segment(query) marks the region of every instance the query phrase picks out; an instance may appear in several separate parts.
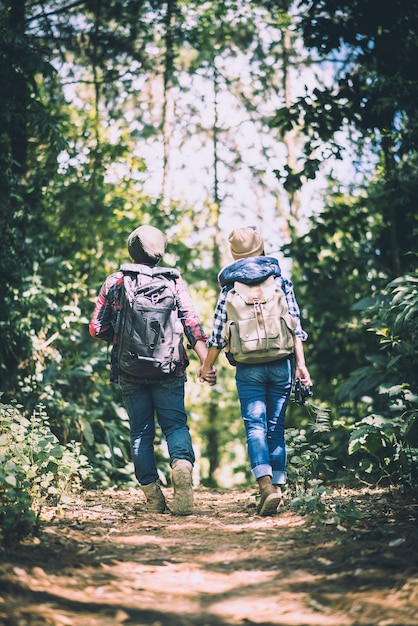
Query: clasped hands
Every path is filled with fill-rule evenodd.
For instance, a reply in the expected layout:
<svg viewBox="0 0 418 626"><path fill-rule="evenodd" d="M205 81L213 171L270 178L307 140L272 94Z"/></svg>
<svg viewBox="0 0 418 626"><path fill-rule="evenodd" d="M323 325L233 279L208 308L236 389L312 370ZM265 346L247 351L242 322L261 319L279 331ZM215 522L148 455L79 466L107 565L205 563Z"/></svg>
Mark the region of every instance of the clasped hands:
<svg viewBox="0 0 418 626"><path fill-rule="evenodd" d="M217 375L215 365L210 368L205 368L204 363L198 371L197 376L200 383L206 382L212 386L216 384L217 380Z"/></svg>

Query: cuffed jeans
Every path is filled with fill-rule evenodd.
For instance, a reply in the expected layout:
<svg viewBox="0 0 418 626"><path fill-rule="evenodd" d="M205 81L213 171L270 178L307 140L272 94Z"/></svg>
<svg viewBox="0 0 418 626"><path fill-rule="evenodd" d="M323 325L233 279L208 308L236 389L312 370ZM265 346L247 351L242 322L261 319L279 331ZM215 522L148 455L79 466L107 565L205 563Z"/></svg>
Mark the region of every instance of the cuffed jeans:
<svg viewBox="0 0 418 626"><path fill-rule="evenodd" d="M184 391L185 377L175 377L162 381L152 381L138 380L121 376L119 382L124 402L129 418L132 456L136 477L141 486L154 482L158 479L158 475L154 450L155 428L155 413L163 434L166 440L171 464L177 459L185 459L194 464L195 458L190 435L184 401Z"/></svg>
<svg viewBox="0 0 418 626"><path fill-rule="evenodd" d="M250 460L252 472L255 479L268 475L272 477L273 484L286 484L286 451L284 430L285 424L285 415L290 396L292 384L293 358L289 357L281 360L263 364L248 364L236 363L236 384L241 407L241 412L246 431L248 452Z"/></svg>

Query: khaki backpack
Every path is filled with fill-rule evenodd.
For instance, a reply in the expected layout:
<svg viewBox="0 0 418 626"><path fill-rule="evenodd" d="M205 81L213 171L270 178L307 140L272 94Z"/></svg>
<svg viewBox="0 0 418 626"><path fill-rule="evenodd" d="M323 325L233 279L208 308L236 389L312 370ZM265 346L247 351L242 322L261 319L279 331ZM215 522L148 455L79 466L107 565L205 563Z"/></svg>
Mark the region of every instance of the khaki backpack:
<svg viewBox="0 0 418 626"><path fill-rule="evenodd" d="M294 338L296 326L296 321L289 313L285 294L272 275L260 284L254 285L248 285L236 281L233 287L228 293L226 299L227 322L222 335L227 344L226 351L231 354L236 362L245 363L260 363L273 361L288 356L294 352Z"/></svg>

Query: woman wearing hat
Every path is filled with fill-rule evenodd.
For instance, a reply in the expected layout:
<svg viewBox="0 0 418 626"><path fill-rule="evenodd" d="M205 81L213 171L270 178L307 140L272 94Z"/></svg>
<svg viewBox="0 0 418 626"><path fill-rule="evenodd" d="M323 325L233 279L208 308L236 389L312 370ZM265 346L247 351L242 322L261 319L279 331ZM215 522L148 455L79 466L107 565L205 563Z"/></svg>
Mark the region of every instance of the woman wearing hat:
<svg viewBox="0 0 418 626"><path fill-rule="evenodd" d="M282 276L279 263L276 258L264 256L264 241L256 230L250 227L235 229L229 236L230 249L234 262L223 269L218 277L222 289L219 296L214 315L213 330L207 342L208 354L198 374L202 380L210 381L211 372L219 354L227 345L222 333L228 320L226 302L227 295L236 281L246 284L260 283L270 276L274 276L275 281L285 293L289 313L295 320L294 354L264 363L236 363L236 385L246 432L248 452L253 476L257 480L260 491L260 498L257 508L258 513L265 516L275 514L282 497L280 487L286 483L286 451L284 430L286 409L289 401L294 376L300 379L303 385L311 386L311 379L305 363L302 341L306 341L307 335L301 326L299 308L294 295L292 283Z"/></svg>

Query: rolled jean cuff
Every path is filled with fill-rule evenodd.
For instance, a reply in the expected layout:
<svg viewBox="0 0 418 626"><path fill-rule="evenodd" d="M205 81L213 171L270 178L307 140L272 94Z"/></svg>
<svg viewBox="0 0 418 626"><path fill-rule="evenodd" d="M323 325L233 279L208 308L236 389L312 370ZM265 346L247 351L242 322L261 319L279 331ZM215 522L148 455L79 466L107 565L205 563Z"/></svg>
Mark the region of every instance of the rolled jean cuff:
<svg viewBox="0 0 418 626"><path fill-rule="evenodd" d="M284 471L273 471L272 479L272 483L275 485L285 485L286 483L286 472Z"/></svg>
<svg viewBox="0 0 418 626"><path fill-rule="evenodd" d="M257 480L264 476L272 476L272 470L271 465L266 464L262 464L262 465L255 466L252 470L253 477Z"/></svg>

